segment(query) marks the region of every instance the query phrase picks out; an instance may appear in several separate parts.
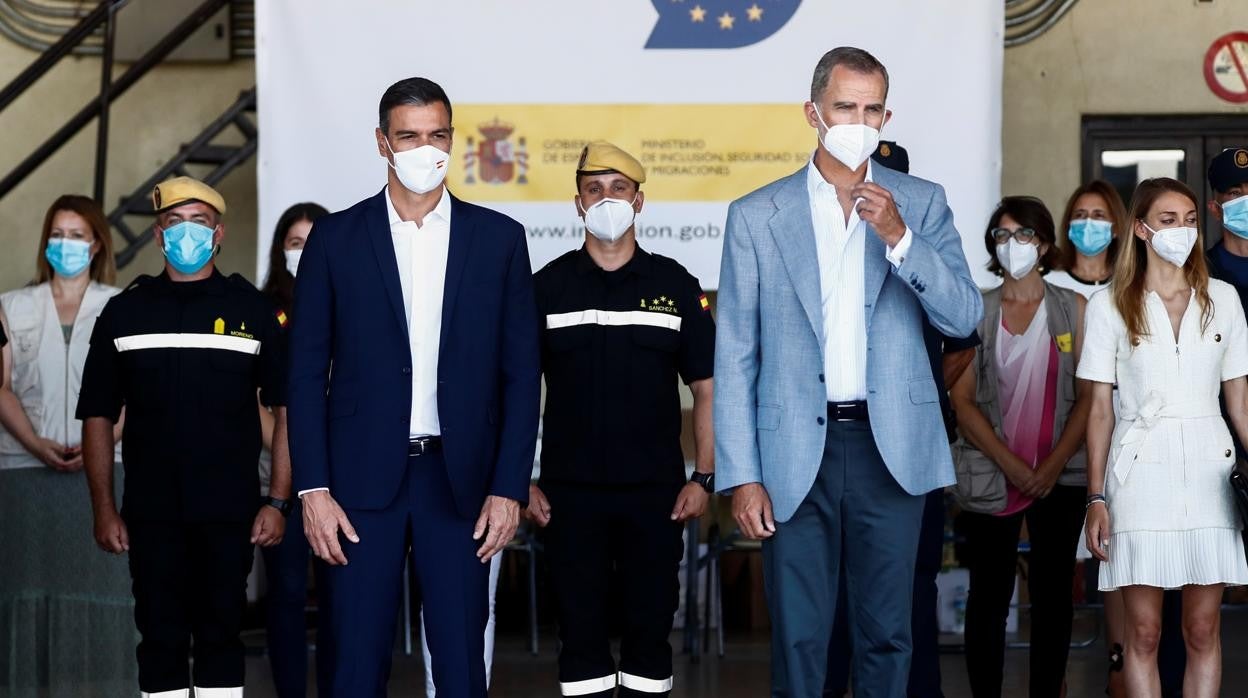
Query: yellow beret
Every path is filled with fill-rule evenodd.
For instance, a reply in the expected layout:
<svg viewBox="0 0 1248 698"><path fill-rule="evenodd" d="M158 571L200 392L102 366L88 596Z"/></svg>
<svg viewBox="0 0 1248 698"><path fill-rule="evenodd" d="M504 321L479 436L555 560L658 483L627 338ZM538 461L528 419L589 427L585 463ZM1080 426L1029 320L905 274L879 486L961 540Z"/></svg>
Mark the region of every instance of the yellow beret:
<svg viewBox="0 0 1248 698"><path fill-rule="evenodd" d="M198 201L213 207L223 216L226 212L226 205L223 197L214 189L201 181L185 176L179 176L165 181L155 186L152 192L152 201L154 210L158 213L186 203Z"/></svg>
<svg viewBox="0 0 1248 698"><path fill-rule="evenodd" d="M637 159L618 147L606 141L598 140L587 144L582 151L578 165L577 174L582 175L591 175L617 172L640 184L646 181L645 169Z"/></svg>

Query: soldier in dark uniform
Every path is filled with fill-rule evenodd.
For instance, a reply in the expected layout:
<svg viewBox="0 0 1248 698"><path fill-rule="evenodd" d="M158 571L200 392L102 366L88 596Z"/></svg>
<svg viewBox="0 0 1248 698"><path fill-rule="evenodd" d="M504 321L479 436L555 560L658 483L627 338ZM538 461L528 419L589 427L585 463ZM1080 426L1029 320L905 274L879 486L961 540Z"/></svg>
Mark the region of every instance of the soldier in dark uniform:
<svg viewBox="0 0 1248 698"><path fill-rule="evenodd" d="M560 633L559 682L564 696L610 696L619 685L621 696L667 695L672 685L672 655L668 641L678 600L678 568L682 553L682 522L703 514L713 487L714 458L711 420L714 326L707 301L697 280L675 261L643 251L636 244L633 220L643 203L644 169L634 158L613 145L598 140L584 148L576 174L578 194L574 199L587 229L584 247L559 257L534 276L542 333L542 366L547 388L540 484L531 488L528 515L545 528ZM693 423L696 458L693 476L687 478L680 440L682 421L678 377L689 385L694 398ZM623 623L618 670L610 650L609 625L614 609ZM619 603L608 598L608 589L619 590Z"/></svg>
<svg viewBox="0 0 1248 698"><path fill-rule="evenodd" d="M224 234L225 202L217 192L199 181L181 176L158 185L152 194L157 216L155 235L166 256L165 272L156 277L142 276L109 302L96 323L84 372L76 416L84 421L83 450L94 511L96 541L106 552L129 553L138 631L139 686L143 696L186 698L192 685L198 698L241 698L244 684L244 654L239 635L254 544L273 545L281 540L289 507L290 467L286 436L284 339L275 308L241 275L224 277L212 262ZM256 403L257 390L262 402L276 412L271 497L259 501L257 462L262 442ZM124 493L120 515L113 497L113 426L124 406L126 413L123 437ZM194 657L193 684L187 664Z"/></svg>

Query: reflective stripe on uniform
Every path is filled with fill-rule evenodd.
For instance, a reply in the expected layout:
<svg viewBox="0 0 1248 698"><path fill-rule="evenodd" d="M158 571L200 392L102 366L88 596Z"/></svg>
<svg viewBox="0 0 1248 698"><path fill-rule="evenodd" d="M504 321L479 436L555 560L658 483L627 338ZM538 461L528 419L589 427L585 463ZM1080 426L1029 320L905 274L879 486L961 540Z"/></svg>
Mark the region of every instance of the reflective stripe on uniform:
<svg viewBox="0 0 1248 698"><path fill-rule="evenodd" d="M673 679L671 676L661 680L651 679L634 675L621 671L619 674L619 682L620 686L634 690L647 693L665 693L671 691L673 686Z"/></svg>
<svg viewBox="0 0 1248 698"><path fill-rule="evenodd" d="M546 315L546 329L557 329L582 325L622 326L641 325L665 328L679 331L681 326L681 316L659 312L637 311L613 311L589 309L586 310Z"/></svg>
<svg viewBox="0 0 1248 698"><path fill-rule="evenodd" d="M561 682L560 687L562 696L576 696L589 695L614 689L617 684L617 677L614 673L603 677L571 682Z"/></svg>
<svg viewBox="0 0 1248 698"><path fill-rule="evenodd" d="M258 340L226 335L186 333L164 333L160 334L148 334L119 337L113 341L118 352L148 349L219 349L255 355L259 355L261 344Z"/></svg>

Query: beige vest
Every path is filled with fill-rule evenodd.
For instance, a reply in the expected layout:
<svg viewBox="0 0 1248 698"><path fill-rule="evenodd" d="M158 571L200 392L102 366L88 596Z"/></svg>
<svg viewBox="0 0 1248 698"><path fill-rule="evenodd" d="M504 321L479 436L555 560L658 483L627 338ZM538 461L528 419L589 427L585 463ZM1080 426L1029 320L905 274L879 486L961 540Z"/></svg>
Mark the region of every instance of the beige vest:
<svg viewBox="0 0 1248 698"><path fill-rule="evenodd" d="M1059 344L1056 407L1053 438L1054 447L1060 438L1076 398L1074 338L1078 328L1078 310L1075 292L1045 282L1045 301L1049 334ZM976 372L976 402L1000 437L1002 420L998 397L998 376L994 358L1000 320L1001 290L997 288L983 292L984 316L978 329L983 344L977 348L973 366ZM1072 456L1058 479L1060 485L1087 486L1085 447L1081 444L1079 450Z"/></svg>
<svg viewBox="0 0 1248 698"><path fill-rule="evenodd" d="M0 303L9 327L9 338L12 360L12 387L37 435L69 446L80 445L82 425L75 417L83 369L96 320L106 304L120 289L93 282L87 288L74 324L69 344L65 342L49 282L0 294ZM28 452L16 438L0 427L0 469L43 467L43 463Z"/></svg>

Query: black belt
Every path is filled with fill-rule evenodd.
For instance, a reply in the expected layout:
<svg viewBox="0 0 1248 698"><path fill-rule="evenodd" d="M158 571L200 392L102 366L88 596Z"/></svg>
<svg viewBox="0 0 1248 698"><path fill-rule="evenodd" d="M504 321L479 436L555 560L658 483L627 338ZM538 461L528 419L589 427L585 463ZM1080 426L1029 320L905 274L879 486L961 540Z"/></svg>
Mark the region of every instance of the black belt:
<svg viewBox="0 0 1248 698"><path fill-rule="evenodd" d="M429 436L425 437L413 438L409 440L408 453L409 457L416 457L441 452L442 448L442 441L440 436Z"/></svg>
<svg viewBox="0 0 1248 698"><path fill-rule="evenodd" d="M868 406L865 400L858 401L834 402L828 402L828 416L831 421L868 421Z"/></svg>

